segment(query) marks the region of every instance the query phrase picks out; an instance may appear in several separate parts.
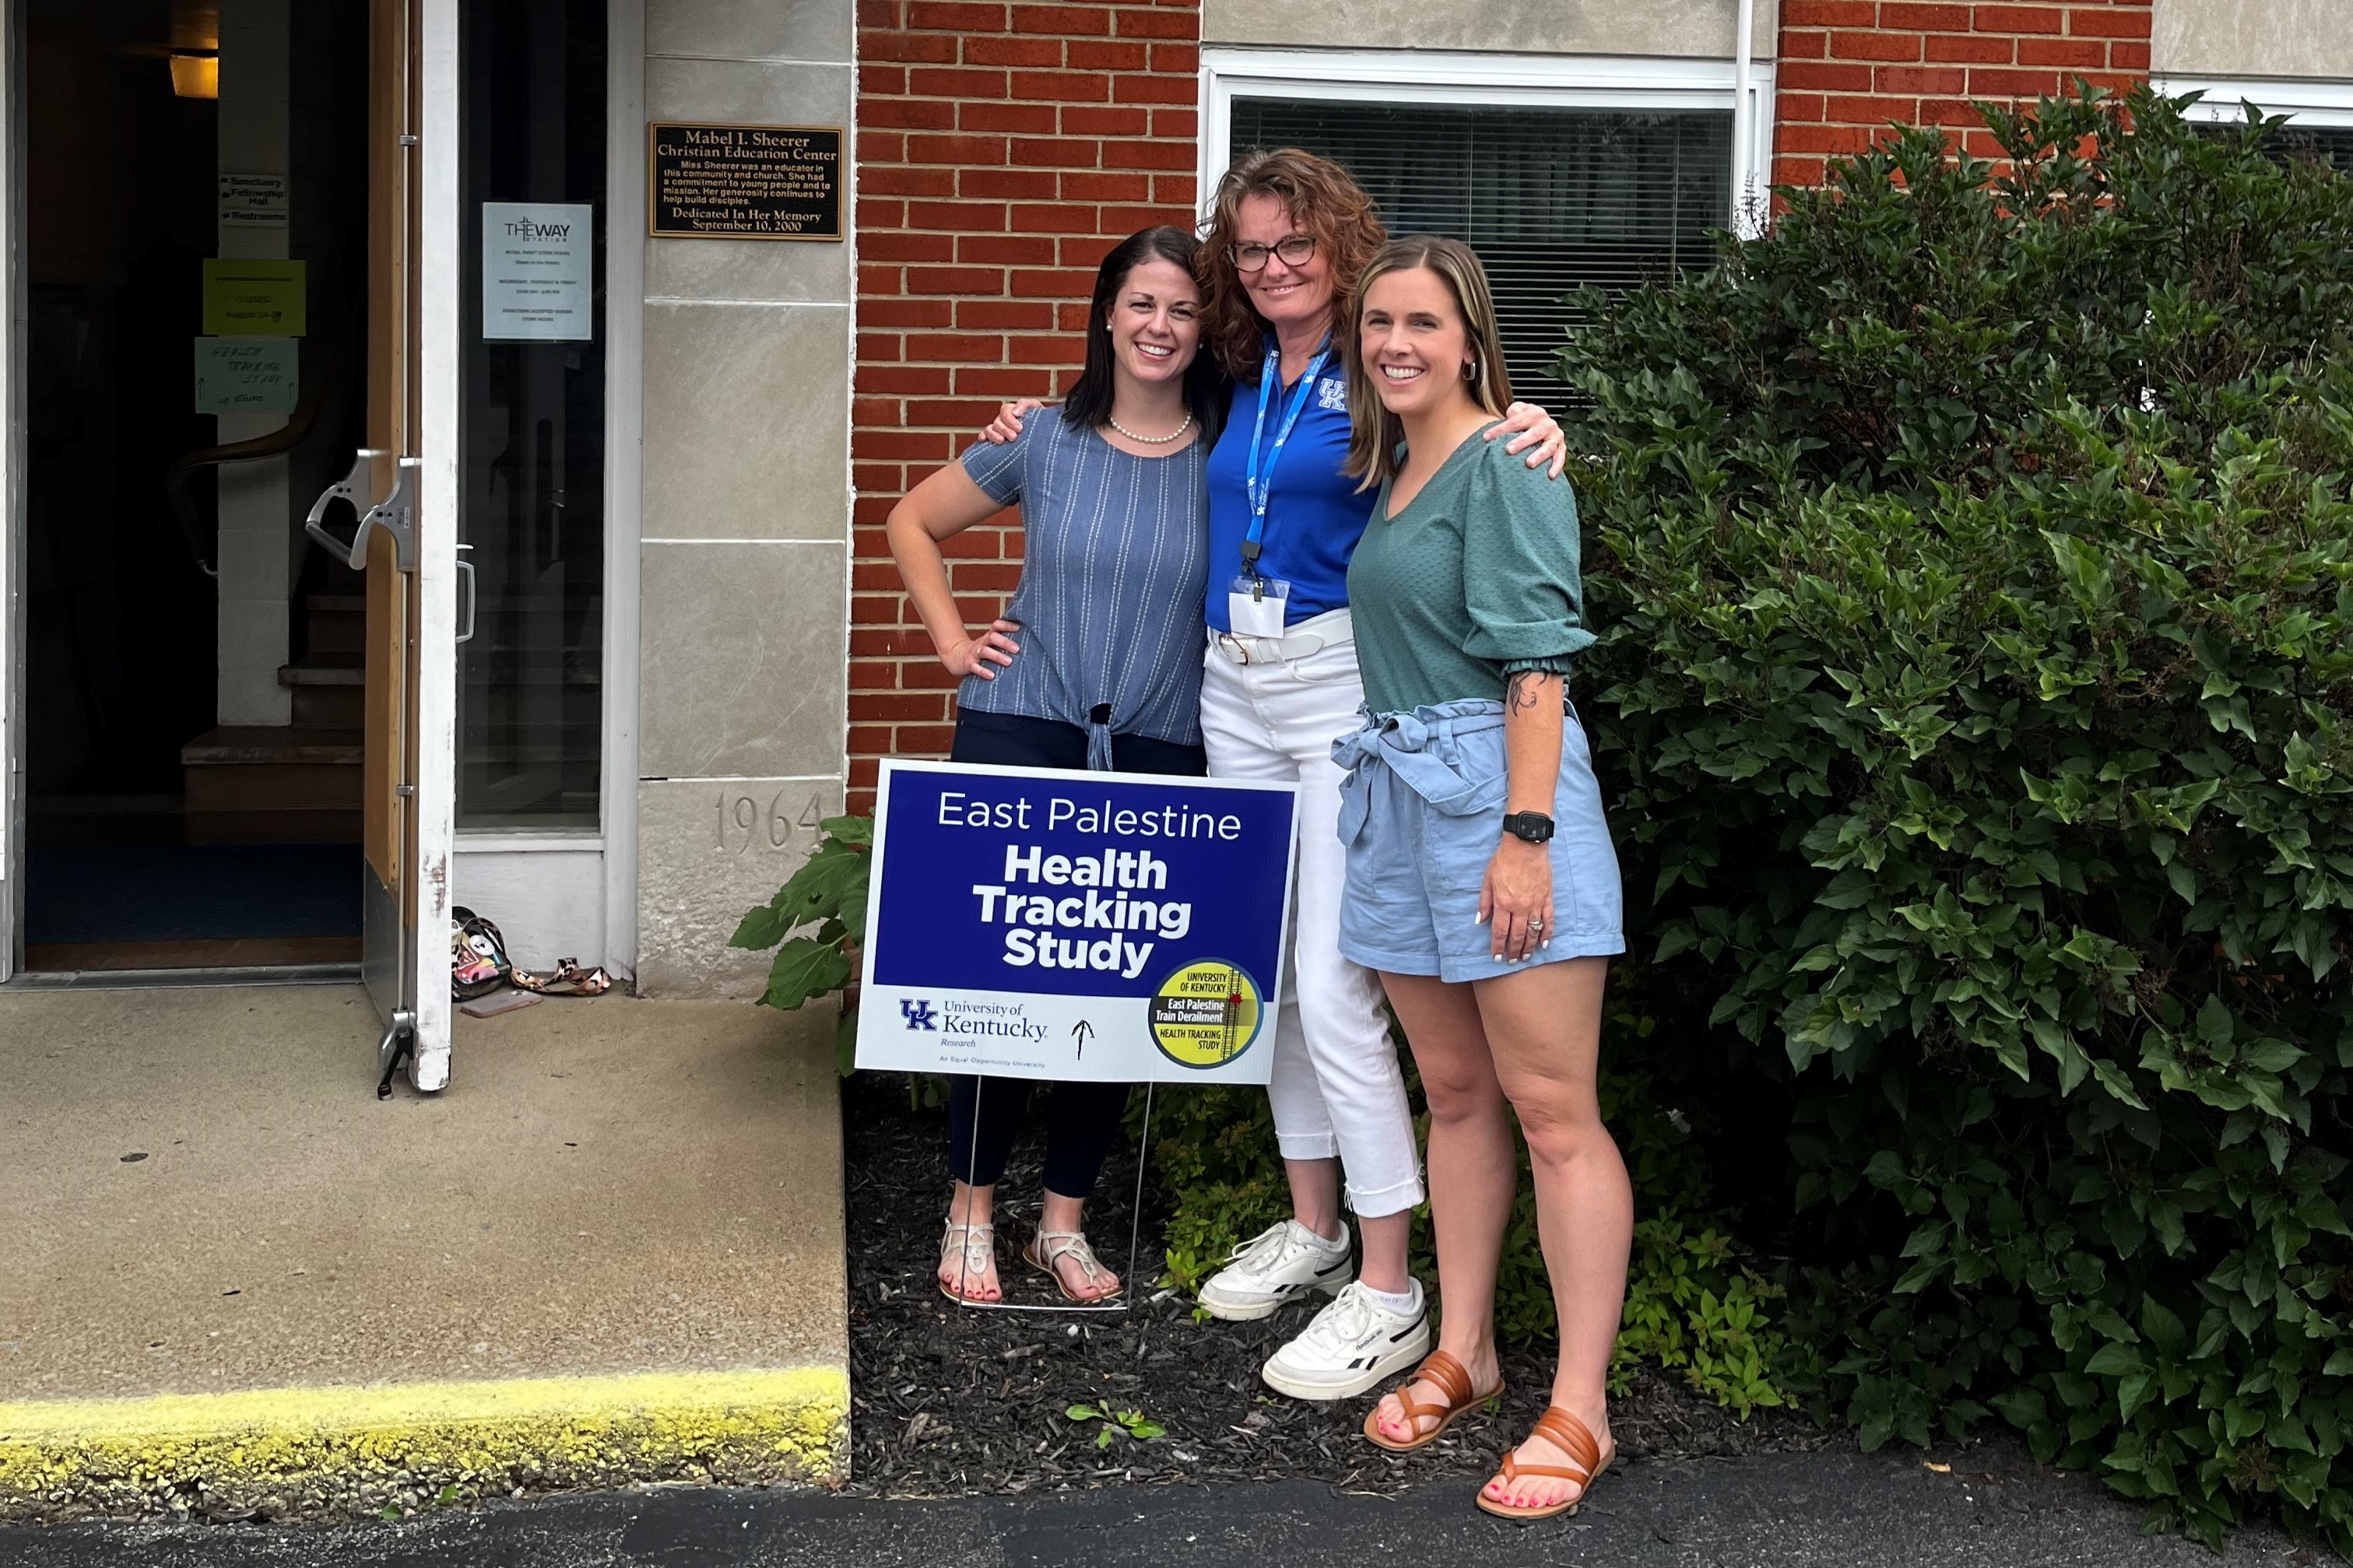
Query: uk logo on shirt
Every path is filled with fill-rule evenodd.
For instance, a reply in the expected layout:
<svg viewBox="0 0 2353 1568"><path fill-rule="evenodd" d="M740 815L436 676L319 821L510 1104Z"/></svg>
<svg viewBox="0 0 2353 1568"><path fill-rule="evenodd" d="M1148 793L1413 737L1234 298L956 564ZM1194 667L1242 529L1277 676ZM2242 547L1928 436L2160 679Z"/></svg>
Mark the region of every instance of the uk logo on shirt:
<svg viewBox="0 0 2353 1568"><path fill-rule="evenodd" d="M1334 376L1321 381L1318 386L1318 406L1319 410L1347 413L1345 382Z"/></svg>

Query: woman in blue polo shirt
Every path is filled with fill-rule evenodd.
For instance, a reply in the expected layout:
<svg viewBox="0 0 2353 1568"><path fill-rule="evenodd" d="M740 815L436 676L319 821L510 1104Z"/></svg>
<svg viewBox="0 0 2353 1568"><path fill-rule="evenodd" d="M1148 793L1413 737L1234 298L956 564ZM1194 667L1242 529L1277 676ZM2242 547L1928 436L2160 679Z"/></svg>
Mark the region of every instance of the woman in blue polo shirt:
<svg viewBox="0 0 2353 1568"><path fill-rule="evenodd" d="M1202 1307L1222 1320L1261 1320L1288 1301L1321 1290L1335 1299L1263 1367L1268 1384L1296 1398L1335 1399L1359 1394L1420 1360L1431 1343L1421 1289L1407 1269L1410 1212L1425 1196L1411 1121L1377 975L1340 956L1337 936L1345 857L1336 831L1342 771L1330 758L1332 742L1357 728L1364 698L1348 607L1346 569L1376 500L1343 472L1350 437L1346 372L1331 337L1361 269L1388 237L1369 196L1339 165L1295 148L1248 153L1222 177L1197 267L1204 288L1203 342L1235 380L1229 419L1208 460L1208 579L1204 610L1209 637L1198 710L1210 775L1299 782L1300 837L1290 971L1273 1043L1271 1106L1294 1214L1246 1243L1201 1291ZM1559 474L1563 445L1556 425L1538 408L1516 403L1491 434ZM1017 435L1027 403L1006 409L987 434L994 440ZM1341 1211L1345 1194L1364 1237L1361 1277Z"/></svg>

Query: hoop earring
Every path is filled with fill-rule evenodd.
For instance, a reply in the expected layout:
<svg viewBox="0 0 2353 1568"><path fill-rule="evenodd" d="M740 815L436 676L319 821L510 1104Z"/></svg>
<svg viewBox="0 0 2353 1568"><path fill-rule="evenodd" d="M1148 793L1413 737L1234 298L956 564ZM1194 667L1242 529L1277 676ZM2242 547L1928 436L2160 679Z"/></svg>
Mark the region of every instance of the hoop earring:
<svg viewBox="0 0 2353 1568"><path fill-rule="evenodd" d="M1476 358L1465 363L1462 380L1474 383L1479 379L1480 370Z"/></svg>

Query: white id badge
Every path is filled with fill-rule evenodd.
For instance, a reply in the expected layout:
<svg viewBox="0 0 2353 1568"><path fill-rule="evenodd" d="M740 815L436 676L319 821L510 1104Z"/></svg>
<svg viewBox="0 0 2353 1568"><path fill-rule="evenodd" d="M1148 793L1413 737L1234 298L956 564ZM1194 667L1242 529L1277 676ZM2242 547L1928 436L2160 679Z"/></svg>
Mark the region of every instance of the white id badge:
<svg viewBox="0 0 2353 1568"><path fill-rule="evenodd" d="M1291 585L1287 581L1237 575L1229 581L1229 609L1230 630L1237 635L1277 638L1284 636L1286 605Z"/></svg>

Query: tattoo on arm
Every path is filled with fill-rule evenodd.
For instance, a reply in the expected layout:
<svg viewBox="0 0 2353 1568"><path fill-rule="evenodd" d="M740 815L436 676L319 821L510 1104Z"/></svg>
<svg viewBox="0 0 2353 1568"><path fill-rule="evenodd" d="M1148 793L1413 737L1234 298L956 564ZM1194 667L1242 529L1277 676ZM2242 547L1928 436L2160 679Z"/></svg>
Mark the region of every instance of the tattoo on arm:
<svg viewBox="0 0 2353 1568"><path fill-rule="evenodd" d="M1514 714L1535 710L1542 700L1543 689L1551 678L1544 672L1535 670L1523 670L1509 676L1507 683L1507 710Z"/></svg>

